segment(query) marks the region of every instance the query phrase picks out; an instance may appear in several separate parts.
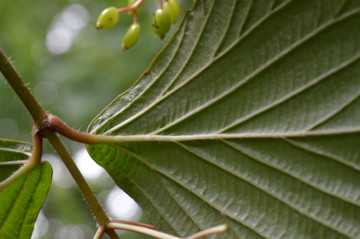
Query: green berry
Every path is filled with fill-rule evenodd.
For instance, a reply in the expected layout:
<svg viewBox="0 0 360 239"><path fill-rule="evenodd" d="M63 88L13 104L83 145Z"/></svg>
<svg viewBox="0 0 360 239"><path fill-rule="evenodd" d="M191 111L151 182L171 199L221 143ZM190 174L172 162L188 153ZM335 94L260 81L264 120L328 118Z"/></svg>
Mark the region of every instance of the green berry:
<svg viewBox="0 0 360 239"><path fill-rule="evenodd" d="M137 23L133 23L128 30L125 35L123 39L122 48L124 50L126 50L132 47L136 42L139 36L140 30L140 25Z"/></svg>
<svg viewBox="0 0 360 239"><path fill-rule="evenodd" d="M168 31L169 31L171 24L171 19L167 11L166 11L162 9L157 9L153 16L152 23L154 31L158 34L161 39L163 39Z"/></svg>
<svg viewBox="0 0 360 239"><path fill-rule="evenodd" d="M137 0L128 0L128 6L132 6ZM129 11L127 12L129 16L133 16L134 15L134 11ZM136 13L137 11L137 15L139 15L139 8L137 8Z"/></svg>
<svg viewBox="0 0 360 239"><path fill-rule="evenodd" d="M115 26L119 19L119 16L118 9L114 7L110 7L106 9L102 11L103 12L99 15L96 26L99 29L103 28L105 29L109 29Z"/></svg>
<svg viewBox="0 0 360 239"><path fill-rule="evenodd" d="M179 14L179 9L180 11L179 5L177 1L178 0L169 0L165 2L163 6L163 9L169 13L171 20L172 23L175 23L177 21Z"/></svg>

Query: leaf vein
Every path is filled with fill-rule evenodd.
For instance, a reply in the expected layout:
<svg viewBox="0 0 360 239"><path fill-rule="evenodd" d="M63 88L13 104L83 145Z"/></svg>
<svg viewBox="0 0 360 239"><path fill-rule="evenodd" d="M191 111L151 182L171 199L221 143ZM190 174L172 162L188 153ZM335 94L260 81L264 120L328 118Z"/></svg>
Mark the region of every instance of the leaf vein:
<svg viewBox="0 0 360 239"><path fill-rule="evenodd" d="M160 102L165 99L184 86L190 82L198 75L210 66L214 62L220 59L221 58L244 38L248 35L254 30L261 25L262 22L288 4L290 1L284 4L279 6L276 10L267 15L255 25L240 37L235 43L228 47L226 51L224 51L224 54L219 54L217 57L210 61L202 67L185 81L175 87L170 91L169 91L164 95L156 99L150 104L146 107L125 121L104 132L104 134L108 135L117 130L123 126L129 123L133 120L144 114Z"/></svg>
<svg viewBox="0 0 360 239"><path fill-rule="evenodd" d="M228 23L226 26L226 30L218 44L215 51L214 51L212 56L211 59L215 58L217 54L219 49L224 41L229 30L231 25L232 19L233 16L236 8L236 3L237 5L238 0L235 0L232 7L232 11L228 14L230 15Z"/></svg>
<svg viewBox="0 0 360 239"><path fill-rule="evenodd" d="M4 220L0 226L0 232L1 232L4 226L11 215L11 214L15 207L18 203L21 198L21 196L25 191L26 186L29 182L30 178L30 174L28 174L26 179L23 184L19 192L17 197L16 198L13 202L9 211ZM22 226L21 224L20 227ZM23 221L22 222L23 224Z"/></svg>
<svg viewBox="0 0 360 239"><path fill-rule="evenodd" d="M166 92L174 85L175 81L184 70L189 63L192 56L193 56L196 49L204 33L205 26L206 26L208 22L212 12L214 9L215 1L213 1L210 9L208 14L207 15L203 25L201 28L201 32L199 33L197 38L190 52L190 54L188 54L188 56L187 60L184 60L185 64L182 65L182 66L177 73L173 78L174 80L166 87L162 91L162 95L166 95Z"/></svg>
<svg viewBox="0 0 360 239"><path fill-rule="evenodd" d="M220 134L252 118L257 115L269 110L278 105L288 100L311 87L317 84L323 80L340 71L347 67L358 60L360 58L360 54L357 54L356 56L323 74L313 80L302 86L298 88L268 105L253 112L225 127L218 131L217 133ZM199 112L224 98L232 92L234 91L242 85L241 82L239 84L228 90L197 108L180 117L176 120L165 126L151 133L155 135L160 133L169 128L183 121L193 115Z"/></svg>
<svg viewBox="0 0 360 239"><path fill-rule="evenodd" d="M249 184L273 198L279 201L291 209L299 213L300 216L303 215L312 220L322 225L327 228L331 229L341 234L346 235L345 232L340 231L329 223L318 218L307 211L303 209L298 207L293 203L289 201L284 200L279 196L278 196L270 190L266 189L267 188L254 183L249 179L245 177L247 176L242 176L220 165L213 161L207 159L182 144L178 143L180 146L186 150L200 159L212 165L225 172L230 174L236 178L240 180L244 181ZM251 158L263 164L283 173L293 178L295 177L286 172L263 162L251 156L227 143L226 141L222 140L222 143ZM309 184L304 183L307 185Z"/></svg>
<svg viewBox="0 0 360 239"><path fill-rule="evenodd" d="M172 197L182 209L186 212L187 212L184 208L184 207L180 205L179 201L176 199L175 194L174 196L172 192L170 192L170 191L165 184L161 183L165 189L169 194L171 194ZM191 215L187 213L199 230L202 230L200 226L196 223L192 216L190 216ZM239 236L237 237L242 238L237 233L232 227L229 227L229 229L235 234ZM228 217L225 218L228 220L234 220ZM199 198L198 196L194 195L195 197ZM162 181L164 179L162 179L159 177ZM166 178L168 178L167 176ZM215 211L217 211L216 209Z"/></svg>
<svg viewBox="0 0 360 239"><path fill-rule="evenodd" d="M141 162L146 166L153 169L154 170L165 177L177 184L181 187L190 192L195 196L202 200L215 210L222 214L224 214L228 217L242 224L259 235L265 238L266 238L266 236L262 236L261 233L257 232L256 230L252 229L250 224L246 226L241 220L240 222L238 218L232 216L225 212L225 213L219 208L215 207L211 202L209 202L203 198L195 191L185 186L171 175L157 168L152 167L147 161L135 153L127 149L125 149L118 145L115 147L130 155L135 158Z"/></svg>
<svg viewBox="0 0 360 239"><path fill-rule="evenodd" d="M200 226L196 221L195 219L194 221L194 219L180 203L170 190L168 189L162 181L163 180L157 172L156 176L157 175L159 181L162 186L171 197L176 203L186 214L197 228L200 232L201 228Z"/></svg>
<svg viewBox="0 0 360 239"><path fill-rule="evenodd" d="M354 57L344 62L336 67L331 69L328 71L322 74L318 77L304 85L298 88L286 95L285 95L277 100L274 101L270 104L251 113L244 117L239 119L231 124L225 127L216 133L222 133L234 127L251 119L256 116L261 114L291 99L302 92L312 87L336 73L340 72L354 63L358 60L360 59L360 53ZM310 131L313 127L308 128L310 129L306 129L303 131Z"/></svg>
<svg viewBox="0 0 360 239"><path fill-rule="evenodd" d="M354 170L354 168L353 166L339 159L332 157L329 155L324 154L317 152L318 151L308 149L292 140L291 139L283 138L284 141L293 146L304 151L308 152L325 157L340 164L349 169ZM338 195L329 191L329 190L318 188L314 185L314 187L321 191L325 192L330 195L339 199L347 202L355 206L360 207L360 205L359 196L355 198L351 199L343 197L340 196L342 195ZM355 169L355 170L359 171L356 169Z"/></svg>
<svg viewBox="0 0 360 239"><path fill-rule="evenodd" d="M148 202L153 205L153 207L159 214L163 219L176 233L180 235L181 232L176 229L168 219L159 209L160 207L152 202L155 200L152 200L137 182L130 177L126 175L126 173L119 167L115 167L114 162L112 161L108 161L104 155L99 151L97 147L94 147L98 154L101 155L104 161L108 162L108 164L114 166L111 168L121 171L122 175L123 176L127 178L132 184L137 186L137 189L141 192L143 196L147 198ZM137 159L141 162L151 170L157 173L157 169L148 164L136 157L134 155L132 152L116 144L112 144L111 146L115 148L120 150L125 153L131 155Z"/></svg>
<svg viewBox="0 0 360 239"><path fill-rule="evenodd" d="M350 98L342 105L338 108L334 110L327 115L320 119L312 125L309 126L306 130L306 131L310 131L316 129L316 127L320 126L320 125L324 124L329 121L344 110L352 103L358 99L359 99L360 95L360 90L355 96Z"/></svg>
<svg viewBox="0 0 360 239"><path fill-rule="evenodd" d="M340 196L333 193L312 183L313 182L303 180L302 178L296 175L291 172L286 171L280 167L270 164L243 151L234 145L230 142L224 140L225 143L247 156L251 158L252 158L258 162L268 166L278 171L295 179L311 187L312 188L337 199L341 201L344 201L348 203L357 207L360 207L356 203L342 198ZM285 139L281 139L288 143L292 145L294 144L292 144ZM301 149L307 151L306 149L298 147L300 148ZM293 145L295 146L299 147L296 145Z"/></svg>
<svg viewBox="0 0 360 239"><path fill-rule="evenodd" d="M39 184L44 180L42 177L42 173L43 169L42 168L40 174L41 174L36 183L36 187L34 184L35 187L30 200L31 200L31 203L29 204L29 208L33 205L34 201L35 198L34 198L38 189ZM20 234L21 236L24 229L25 223L23 220L23 224L22 222L19 232L20 230ZM26 219L29 214L30 214L30 212L28 209L25 214L24 219ZM31 177L31 174L35 171L31 171L29 174L29 177Z"/></svg>
<svg viewBox="0 0 360 239"><path fill-rule="evenodd" d="M167 65L164 68L151 82L151 83L146 86L143 91L139 94L130 102L126 105L121 108L122 109L118 111L112 115L108 117L91 130L91 133L95 133L98 129L102 127L107 123L115 118L127 109L135 102L147 92L155 83L165 72L170 66L176 57L179 48L182 42L182 40L184 36L184 28L182 28L176 33L180 33L180 39L177 46L176 45L176 49L172 55L170 60L169 60ZM129 92L133 89L133 85L132 88L131 88L124 93L118 96L114 101L114 102L124 95L125 94ZM142 78L144 74L144 72L141 77ZM163 93L159 93L160 96ZM104 111L107 109L105 107ZM158 54L158 55L162 53L162 52Z"/></svg>
<svg viewBox="0 0 360 239"><path fill-rule="evenodd" d="M343 164L348 167L352 168L358 171L360 171L360 166L356 164L352 163L346 161L331 155L315 149L316 148L309 148L302 145L295 140L290 138L283 139L287 141L287 142L299 148L301 148L305 150L305 151L312 152L312 153L326 157L335 161Z"/></svg>
<svg viewBox="0 0 360 239"><path fill-rule="evenodd" d="M269 67L287 55L302 44L315 36L320 32L326 29L338 21L332 21L329 23L327 23L317 29L306 36L297 41L289 47L284 50L270 61L260 67L243 80L239 82L218 96L205 103L199 107L189 113L188 113L167 125L151 133L152 134L158 134L165 130L171 126L174 125L190 116L211 105L233 92L249 81ZM166 95L160 98L155 101L141 112L140 113L142 114L148 111L158 103L163 100L179 88L175 88ZM249 114L248 116L235 122L224 128L219 132L223 132L240 123L254 116ZM357 11L353 11L350 13L337 20L339 21L344 20L356 13L358 13L359 9ZM256 115L268 109L269 107L265 107L265 108L255 112ZM317 81L322 80L321 76L320 78L315 79L313 84L317 83ZM271 106L270 104L270 108L278 104L280 102L276 101ZM345 62L345 65L343 64L340 65L340 69L348 64L349 62ZM357 57L351 59L350 63L356 59L358 59L359 55L355 56ZM122 126L120 125L117 127L113 128L110 132L117 129ZM129 120L136 118L140 115L136 115ZM333 69L326 74L332 73L335 70ZM304 86L306 87L312 86L311 83ZM289 95L294 96L294 93ZM336 67L335 71L339 69ZM300 90L305 87L301 87ZM297 91L294 92L297 93Z"/></svg>

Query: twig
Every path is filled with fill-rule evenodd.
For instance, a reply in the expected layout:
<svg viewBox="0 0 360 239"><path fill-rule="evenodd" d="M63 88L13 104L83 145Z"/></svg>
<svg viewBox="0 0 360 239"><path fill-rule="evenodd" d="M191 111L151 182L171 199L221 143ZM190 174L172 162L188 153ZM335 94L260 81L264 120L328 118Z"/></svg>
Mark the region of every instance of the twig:
<svg viewBox="0 0 360 239"><path fill-rule="evenodd" d="M145 0L139 0L137 1L132 5L128 7L119 8L118 11L120 13L128 11L136 11Z"/></svg>
<svg viewBox="0 0 360 239"><path fill-rule="evenodd" d="M54 132L49 130L48 123L48 116L40 105L33 96L2 51L0 49L0 69L6 80L10 85L23 103L32 117L35 124L33 132L33 136L34 146L33 153L28 162L2 183L0 187L0 190L4 188L19 177L33 168L40 163L42 152L42 137L46 137L50 142L65 164L72 175L84 197L92 210L97 220L100 225L105 225L110 221L81 173L63 144ZM117 234L112 230L108 230L107 232L111 238L118 239Z"/></svg>
<svg viewBox="0 0 360 239"><path fill-rule="evenodd" d="M126 223L117 221L118 222L111 221L110 223L106 225L106 228L111 229L117 229L130 231L135 232L153 237L153 238L162 239L180 239L182 238L178 237L162 232L135 224L129 224L127 221ZM207 236L212 234L223 233L227 231L229 227L225 224L222 225L216 226L202 231L195 234L191 236L186 238L187 239L196 239Z"/></svg>
<svg viewBox="0 0 360 239"><path fill-rule="evenodd" d="M49 141L62 160L69 171L78 185L80 190L91 209L95 216L98 223L102 226L108 224L110 220L97 200L89 185L87 183L85 179L72 159L69 153L65 147L56 134L52 131L44 131L44 135ZM112 239L117 239L118 237L116 233L112 230L106 230L106 234L107 232Z"/></svg>
<svg viewBox="0 0 360 239"><path fill-rule="evenodd" d="M202 231L195 234L191 236L186 238L187 239L196 239L213 234L222 233L226 232L228 230L228 226L225 224L221 224L223 225L216 226Z"/></svg>
<svg viewBox="0 0 360 239"><path fill-rule="evenodd" d="M45 112L33 96L13 67L8 59L0 49L0 70L6 80L13 89L21 101L25 106L32 117L37 127L40 127L43 123L45 119Z"/></svg>

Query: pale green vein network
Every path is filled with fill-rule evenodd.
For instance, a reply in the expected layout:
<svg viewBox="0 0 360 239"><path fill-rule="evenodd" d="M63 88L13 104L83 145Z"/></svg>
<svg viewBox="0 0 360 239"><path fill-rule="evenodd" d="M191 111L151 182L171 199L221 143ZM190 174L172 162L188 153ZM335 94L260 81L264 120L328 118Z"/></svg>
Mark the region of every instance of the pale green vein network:
<svg viewBox="0 0 360 239"><path fill-rule="evenodd" d="M318 34L320 32L332 25L338 22L348 18L359 12L359 8L345 15L344 15L339 18L324 25L319 27L316 31L312 32L308 35L296 42L288 48L287 48L273 59L262 66L246 78L226 91L219 95L215 98L211 100L188 112L176 120L159 129L151 134L156 134L160 133L170 127L197 113L215 103L219 100L227 96L235 90L245 84L252 79L257 75L272 65L272 64L288 54L291 51ZM251 114L248 115L244 118L220 130L221 133L232 127L238 124L250 119L254 116L264 111L276 106L281 103L285 100L290 98L296 95L309 87L315 85L322 80L347 66L352 63L359 59L359 55L358 55L334 68L331 69L326 73L303 86L293 92L290 92L289 95L275 101L271 105L267 106L263 109L259 109ZM134 119L138 118L146 112L153 108L158 103L164 100L174 92L183 87L192 80L196 79L195 76L208 67L214 62L212 60L211 63L204 67L198 72L187 80L162 97L158 98L148 106L127 120L117 125L111 129L103 133L109 134L129 123ZM217 58L213 60L216 61Z"/></svg>
<svg viewBox="0 0 360 239"><path fill-rule="evenodd" d="M130 118L114 127L103 133L108 135L135 119L139 117L146 112L150 110L153 106L162 101L171 95L179 89L185 86L186 84L195 79L195 77L209 67L216 61L225 55L229 51L238 43L260 25L264 21L273 14L280 10L287 5L288 2L279 7L274 11L267 15L262 19L255 25L245 33L236 41L224 51L219 55L215 56L217 57L208 62L209 63L202 67L186 80L168 92L164 95L159 97L145 108ZM262 68L256 71L251 75L247 78L246 78L237 85L233 87L227 92L219 97L219 99L227 95L245 83L264 69L265 69L269 66L266 63ZM210 103L204 105L204 107L200 107L200 109L205 108L215 102L213 99ZM290 50L286 50L283 54L286 55ZM93 131L94 132L96 131L96 127ZM115 114L112 118L116 116ZM188 114L191 115L191 112ZM279 55L282 56L282 54Z"/></svg>
<svg viewBox="0 0 360 239"><path fill-rule="evenodd" d="M149 168L154 170L167 178L172 181L192 192L195 195L201 199L204 200L204 199L195 192L185 187L184 186L181 182L178 181L174 178L165 172L162 171L151 165L144 159L134 153L127 150L119 146L115 146L114 144L114 147L131 155L135 158L140 161ZM239 222L243 224L251 230L257 231L242 222L238 221L238 219L231 216L232 215L226 215L230 218ZM218 208L216 208L212 206L212 208L220 212L223 212ZM262 235L260 234L262 233L256 232L257 234ZM185 211L186 215L187 214L189 213ZM207 202L205 203L209 203L211 206L211 203ZM179 232L177 233L181 234L181 232ZM163 218L166 219L166 217ZM141 188L140 186L139 189Z"/></svg>
<svg viewBox="0 0 360 239"><path fill-rule="evenodd" d="M121 176L123 176L127 178L131 184L136 185L137 187L143 195L144 196L145 196L149 203L153 204L154 203L145 191L143 190L141 186L138 185L138 182L137 182L127 175L127 173L123 172L121 172ZM180 233L177 229L173 227L171 223L169 222L167 218L159 208L161 208L159 205L155 204L153 206L153 207L159 214L163 220L167 221L168 225L170 225L175 232ZM113 164L113 162L107 160L107 158L98 148L94 148L94 149L99 156L106 162L108 166ZM120 175L119 174L115 176L112 177L116 180ZM118 149L118 146L114 145L111 146Z"/></svg>
<svg viewBox="0 0 360 239"><path fill-rule="evenodd" d="M271 196L287 205L287 206L303 215L305 215L315 221L340 233L348 233L340 231L331 223L323 221L315 215L311 211L307 211L305 208L301 208L301 205L297 205L297 202L293 202L287 198L283 198L282 199L283 195L279 194L279 191L275 192L270 190L265 186L253 182L245 176L241 176L241 174L234 171L221 165L214 160L208 159L195 152L188 148L183 144L178 144L188 151L192 153L203 160L208 162L221 169L222 170L227 172L240 179L245 181L251 185L259 189L265 193ZM311 185L304 181L303 181L290 173L284 171L280 168L276 168L272 168L277 171L281 174L286 174L295 179L306 184ZM229 143L225 141L222 142L229 146L243 154L253 158L237 148L233 146ZM263 164L265 163L260 160L252 158L255 160ZM316 186L314 188L320 190ZM272 167L272 165L266 165ZM335 211L330 213L336 213ZM360 205L355 205L358 206ZM359 211L360 214L360 210Z"/></svg>
<svg viewBox="0 0 360 239"><path fill-rule="evenodd" d="M189 191L194 195L195 195L206 202L207 203L214 209L237 221L247 227L251 230L255 231L260 235L265 238L271 238L271 236L266 234L266 233L260 231L246 220L239 220L239 218L235 216L229 211L228 211L216 204L214 204L205 197L195 190L185 185L187 184L181 181L182 180L177 179L173 176L165 171L158 168L154 165L149 164L147 160L134 153L127 150L118 146L115 147L122 151L123 151L131 155L135 158L139 160L145 165L150 168L153 168L155 171L160 173L167 178L179 185L185 188ZM328 227L336 231L338 230L336 228ZM343 232L337 231L341 234L345 233ZM214 166L218 167L218 164ZM269 192L265 191L263 192L267 193ZM235 175L233 175L237 177L239 176ZM330 225L325 225L326 227ZM213 163L210 164L214 165Z"/></svg>
<svg viewBox="0 0 360 239"><path fill-rule="evenodd" d="M177 37L181 36L180 37L179 43L173 51L166 67L159 72L157 76L156 75L154 79L152 79L151 83L147 84L147 85L142 92L129 102L122 102L124 103L123 107L118 111L112 115L111 116L107 116L98 127L99 128L108 122L112 120L117 116L130 107L134 101L140 98L144 93L145 92L152 87L155 82L163 75L167 68L167 66L171 65L176 56L177 51L179 48L182 42L182 40L181 40L184 36L184 28L183 28L178 31L178 33ZM97 128L91 130L91 133L96 133L94 132L98 129ZM113 101L114 102L119 99L120 101L121 99L122 98L118 98ZM106 107L102 113L106 111ZM101 117L101 113L100 112L99 117Z"/></svg>
<svg viewBox="0 0 360 239"><path fill-rule="evenodd" d="M230 223L232 234L215 236L215 238L241 238L243 232L248 238L360 238L360 222L356 218L360 211L360 188L356 182L360 180L359 144L350 140L360 140L359 108L360 104L359 70L360 48L358 44L360 37L360 5L354 1L323 0L319 1L296 0L280 1L249 0L228 2L202 0L197 3L197 8L187 16L177 34L150 67L149 75L143 75L135 85L106 108L89 126L89 132L105 135L100 142L106 145L88 147L89 152L99 164L105 168L119 185L139 202L156 225L181 234L211 226L209 222ZM216 38L207 38L215 27L219 28ZM226 11L226 20L222 18L219 25L213 24ZM182 215L178 218L166 210L174 210ZM205 45L210 49L202 54ZM222 79L221 72L228 77Z"/></svg>

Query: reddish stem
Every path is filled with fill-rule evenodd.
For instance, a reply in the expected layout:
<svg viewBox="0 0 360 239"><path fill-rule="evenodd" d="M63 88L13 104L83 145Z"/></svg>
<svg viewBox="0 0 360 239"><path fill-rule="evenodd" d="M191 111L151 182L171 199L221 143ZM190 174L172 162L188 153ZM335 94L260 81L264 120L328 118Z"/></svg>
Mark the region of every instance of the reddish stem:
<svg viewBox="0 0 360 239"><path fill-rule="evenodd" d="M128 7L119 8L118 11L120 13L128 11L136 11L145 0L139 0L137 1L132 5Z"/></svg>
<svg viewBox="0 0 360 239"><path fill-rule="evenodd" d="M117 223L121 223L131 225L141 226L142 227L151 229L155 229L154 226L148 224L136 222L129 221L119 220L111 220L110 223L113 222Z"/></svg>

